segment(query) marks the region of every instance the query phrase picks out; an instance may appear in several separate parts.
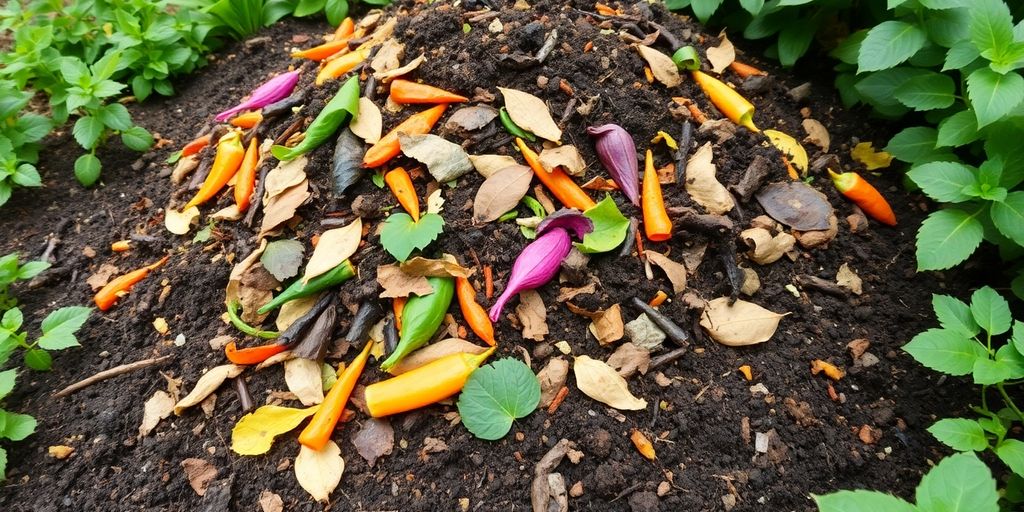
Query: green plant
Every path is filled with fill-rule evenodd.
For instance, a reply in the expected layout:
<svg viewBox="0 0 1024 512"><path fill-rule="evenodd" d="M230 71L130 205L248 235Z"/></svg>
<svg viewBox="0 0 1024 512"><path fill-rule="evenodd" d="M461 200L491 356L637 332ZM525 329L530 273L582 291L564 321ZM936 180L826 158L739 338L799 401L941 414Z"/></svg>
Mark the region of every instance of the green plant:
<svg viewBox="0 0 1024 512"><path fill-rule="evenodd" d="M37 421L32 416L8 411L0 407L0 439L6 439L10 441L20 441L35 432ZM0 373L0 403L13 390L16 380L16 370L10 369ZM7 454L4 448L0 446L0 481L4 480L7 461Z"/></svg>
<svg viewBox="0 0 1024 512"><path fill-rule="evenodd" d="M38 159L39 146L38 142L50 131L51 121L44 116L31 113L21 113L32 97L31 93L17 91L12 81L0 79L0 90L12 92L0 96L0 207L8 201L15 187L41 187L41 179L35 165Z"/></svg>
<svg viewBox="0 0 1024 512"><path fill-rule="evenodd" d="M18 262L19 258L17 253L11 253L4 256L0 257L0 312L5 311L17 305L16 299L8 293L10 285L17 281L29 280L50 267L49 263L41 261L35 261L27 262L20 266Z"/></svg>

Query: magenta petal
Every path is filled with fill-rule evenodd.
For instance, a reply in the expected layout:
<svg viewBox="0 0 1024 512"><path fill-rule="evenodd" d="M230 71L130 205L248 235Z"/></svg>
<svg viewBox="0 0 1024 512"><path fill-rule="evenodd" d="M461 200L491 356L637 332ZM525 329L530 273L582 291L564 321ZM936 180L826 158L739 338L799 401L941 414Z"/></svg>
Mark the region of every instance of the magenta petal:
<svg viewBox="0 0 1024 512"><path fill-rule="evenodd" d="M595 148L600 160L611 176L634 205L639 206L639 176L636 146L631 136L621 126L614 124L607 124L600 126L587 128L588 134L595 139Z"/></svg>
<svg viewBox="0 0 1024 512"><path fill-rule="evenodd" d="M506 303L514 296L522 291L538 288L551 280L559 271L561 263L568 254L572 246L569 234L565 229L557 227L550 229L524 248L517 258L512 268L508 282L503 292L489 311L489 316L492 322L497 322Z"/></svg>
<svg viewBox="0 0 1024 512"><path fill-rule="evenodd" d="M578 239L582 240L585 235L593 231L594 228L593 221L585 216L577 210L573 209L562 208L543 219L537 226L536 231L537 235L542 235L547 231L556 228L561 228L572 232Z"/></svg>
<svg viewBox="0 0 1024 512"><path fill-rule="evenodd" d="M299 71L297 70L281 74L267 81L252 92L247 100L232 108L219 113L215 118L218 122L222 122L238 112L249 109L260 108L285 98L289 96L293 90L299 79Z"/></svg>

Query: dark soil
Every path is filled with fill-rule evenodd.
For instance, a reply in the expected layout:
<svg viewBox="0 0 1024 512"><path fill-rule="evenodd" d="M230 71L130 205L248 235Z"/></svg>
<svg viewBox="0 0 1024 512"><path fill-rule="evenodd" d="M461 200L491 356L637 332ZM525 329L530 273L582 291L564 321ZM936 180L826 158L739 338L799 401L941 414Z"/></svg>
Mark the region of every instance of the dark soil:
<svg viewBox="0 0 1024 512"><path fill-rule="evenodd" d="M516 423L504 440L484 443L444 417L454 406L436 406L391 419L397 437L394 452L370 467L348 441L367 416L361 412L334 434L348 465L342 483L332 496L336 510L452 510L466 497L472 510L528 509L534 465L560 438L570 439L585 455L576 465L565 459L558 468L569 487L582 481L583 495L569 499L571 508L594 510L726 510L813 510L810 494L845 488L874 488L909 497L921 474L944 452L924 428L970 403L974 391L919 366L899 349L913 334L933 325L931 293L969 294L967 275L916 274L913 245L924 202L901 191L895 169L871 178L890 199L901 224L894 230L873 222L866 233L853 234L844 220L852 208L820 174L812 182L838 210L839 234L829 246L763 267L740 261L758 272L763 287L749 300L789 315L769 343L730 349L697 335L683 359L629 380L632 391L649 402L648 410L618 413L584 396L570 381L568 398L553 415L541 410ZM326 22L289 19L217 55L208 68L178 83L179 95L130 108L136 121L174 143L140 157L114 143L102 151L104 184L88 191L72 185L72 164L79 151L67 133L55 137L41 159L47 187L18 193L0 217L0 254L15 250L38 258L54 226L71 221L59 235L54 266L33 285L16 288L29 324L36 327L47 311L63 305L90 303L92 292L85 280L105 262L127 272L171 253L171 264L141 283L110 312L93 315L79 336L84 347L57 354L51 373L24 372L6 407L38 416L39 431L22 443L9 444L10 468L0 493L0 509L11 511L86 510L255 510L262 490L280 494L288 511L322 509L297 484L290 464L297 453L296 432L281 436L267 456L241 458L230 451L231 430L241 414L238 395L225 384L210 417L197 408L165 420L148 437L136 439L145 400L167 384L158 371L183 380L187 391L203 371L225 362L206 342L219 334L237 334L220 320L229 265L224 256L243 257L256 246L255 232L241 223L221 223L207 244L170 236L163 228L163 207L189 192L170 187L163 159L256 85L288 66L292 36L326 32ZM570 98L558 85L566 79L579 100L601 95L590 115L571 114L562 141L576 144L589 164L585 180L603 174L584 127L616 121L634 135L641 152L659 129L678 133L670 96L692 97L712 119L720 116L689 79L673 91L645 82L638 54L576 9L592 10L592 3L542 1L523 12L507 2L499 17L505 33L495 36L482 21L463 34L465 7L403 3L397 36L407 42L406 61L424 51L429 59L413 76L471 96L477 87L497 95L497 86L518 88L546 99L557 121ZM849 148L855 140L884 141L878 123L840 109L826 82L814 87L810 99L798 104L785 93L799 83L752 54L739 57L771 72L765 89L749 95L758 109L755 122L802 137L800 108L829 127L834 153L850 170ZM445 191L447 231L433 247L472 264L471 248L483 264L493 264L498 293L524 240L512 222L472 227L468 207L483 178L473 172ZM500 357L522 357L521 346L531 354L534 371L544 367L556 341L567 340L575 352L605 360L615 347L602 347L586 332L587 321L556 302L557 284L542 287L551 334L541 343L523 340L507 319L499 324ZM599 293L577 297L576 304L591 309L621 303L626 322L639 314L627 301L635 295L646 300L670 286L658 270L649 282L638 257L596 256L588 267L600 282ZM361 195L372 204L392 205L392 197L366 179L340 198L331 198L329 168L333 143L313 151L308 172L317 192L303 209L295 238L308 242L328 213L347 215L352 200ZM769 153L776 181L787 179L775 151L761 148L762 137L740 130L735 138L714 148L719 180L734 184L756 153ZM846 262L864 279L864 295L841 298L806 289L797 297L785 288L803 273L831 280ZM706 300L730 293L719 254L728 244L714 238L689 287ZM174 356L167 364L111 379L59 400L49 395L68 384L116 365L164 354ZM496 56L509 52L533 53L556 26L560 40L544 64L519 71L503 67ZM345 307L372 289L376 265L391 259L378 250L360 261L360 278L340 287ZM202 458L218 468L217 480L203 498L191 489L180 464L185 458ZM654 4L651 16L678 36L714 46L716 38ZM266 402L271 391L286 389L279 366L246 376L257 404ZM825 359L847 369L849 375L833 385L841 400L829 399L829 381L808 371L812 359ZM880 363L867 368L854 367L845 345L856 338L867 338ZM634 428L656 440L657 462L643 460L628 438ZM150 234L162 240L119 254L110 252L110 243L134 234ZM668 244L646 244L661 252L709 240L702 234L679 232ZM773 429L785 448L758 455L752 438ZM467 151L514 153L500 131ZM669 206L692 205L680 184L664 187ZM856 434L863 424L881 431L881 440L867 445ZM742 229L763 210L754 201L742 204ZM52 444L75 447L72 457L60 461L46 454ZM681 299L661 307L671 317L687 321ZM448 450L425 454L426 437L444 440ZM791 400L814 415L798 423L786 402ZM172 330L161 337L150 323L164 317ZM753 366L754 381L748 382L735 370L744 363ZM344 334L351 314L342 308L336 335ZM640 216L618 193L615 197L625 215ZM372 364L362 382L384 377ZM655 160L667 164L671 156L659 145ZM308 107L312 115L322 106L322 91ZM407 114L384 115L387 129ZM271 128L276 135L292 121L284 118ZM663 480L672 483L664 497L655 493ZM654 381L659 372L672 381L664 388ZM769 395L751 393L753 384L763 384ZM714 139L698 134L694 147ZM186 337L183 347L172 343L178 333ZM812 162L821 151L808 143Z"/></svg>

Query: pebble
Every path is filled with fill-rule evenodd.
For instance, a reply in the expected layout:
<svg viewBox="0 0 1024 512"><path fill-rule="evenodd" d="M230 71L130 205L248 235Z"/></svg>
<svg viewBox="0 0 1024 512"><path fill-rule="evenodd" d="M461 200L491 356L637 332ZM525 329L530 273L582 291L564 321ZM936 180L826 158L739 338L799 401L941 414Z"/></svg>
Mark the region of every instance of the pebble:
<svg viewBox="0 0 1024 512"><path fill-rule="evenodd" d="M584 492L583 485L581 481L577 481L569 490L569 495L574 498L582 496Z"/></svg>

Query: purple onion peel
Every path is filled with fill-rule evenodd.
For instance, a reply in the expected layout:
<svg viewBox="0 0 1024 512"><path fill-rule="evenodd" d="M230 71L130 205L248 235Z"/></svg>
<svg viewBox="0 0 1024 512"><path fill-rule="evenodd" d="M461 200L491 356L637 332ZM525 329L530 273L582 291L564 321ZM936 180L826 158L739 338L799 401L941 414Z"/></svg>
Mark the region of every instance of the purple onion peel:
<svg viewBox="0 0 1024 512"><path fill-rule="evenodd" d="M249 98L236 106L217 114L215 118L218 122L222 122L239 112L250 109L260 108L285 98L290 95L298 81L300 72L297 70L281 74L271 79L252 91Z"/></svg>
<svg viewBox="0 0 1024 512"><path fill-rule="evenodd" d="M585 235L594 230L593 221L574 209L563 208L545 217L538 225L535 232L540 235L551 229L560 228L565 229L572 232L577 238L582 240Z"/></svg>
<svg viewBox="0 0 1024 512"><path fill-rule="evenodd" d="M600 126L587 128L588 134L595 139L595 149L601 162L622 191L634 205L640 206L639 197L639 176L636 147L632 138L627 131L617 124L606 124Z"/></svg>

